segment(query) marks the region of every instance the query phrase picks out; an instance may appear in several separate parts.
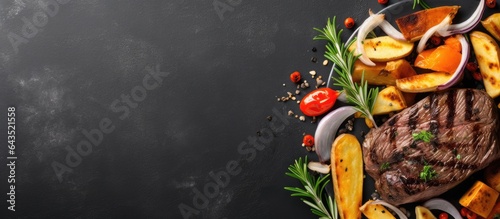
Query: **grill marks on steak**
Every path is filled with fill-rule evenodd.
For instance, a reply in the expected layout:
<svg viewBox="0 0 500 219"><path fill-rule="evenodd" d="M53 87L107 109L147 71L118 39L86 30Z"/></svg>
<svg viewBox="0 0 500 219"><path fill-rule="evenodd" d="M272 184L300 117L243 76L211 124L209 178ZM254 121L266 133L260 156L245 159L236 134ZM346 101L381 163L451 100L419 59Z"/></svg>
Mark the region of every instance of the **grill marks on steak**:
<svg viewBox="0 0 500 219"><path fill-rule="evenodd" d="M426 199L443 193L460 183L473 173L485 167L494 159L500 157L500 151L497 138L498 133L497 110L493 100L483 91L468 89L458 89L440 93L434 93L412 106L395 115L379 128L371 130L367 135L363 144L365 167L367 173L375 179L376 188L384 200L397 205ZM437 173L436 177L426 181L419 178L420 173L425 165L430 165ZM429 143L414 139L412 134L427 130L434 136ZM379 169L385 163L390 164L388 169Z"/></svg>

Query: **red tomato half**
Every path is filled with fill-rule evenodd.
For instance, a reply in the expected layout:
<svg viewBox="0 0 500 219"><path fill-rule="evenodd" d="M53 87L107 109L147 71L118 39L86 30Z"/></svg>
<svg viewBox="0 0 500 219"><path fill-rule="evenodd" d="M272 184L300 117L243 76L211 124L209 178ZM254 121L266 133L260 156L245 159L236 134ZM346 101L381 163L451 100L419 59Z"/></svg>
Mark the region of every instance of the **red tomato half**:
<svg viewBox="0 0 500 219"><path fill-rule="evenodd" d="M339 94L338 92L332 89L328 88L320 88L315 90L314 90L309 93L304 97L300 103L300 111L307 116L318 116L323 114L330 110L333 106Z"/></svg>

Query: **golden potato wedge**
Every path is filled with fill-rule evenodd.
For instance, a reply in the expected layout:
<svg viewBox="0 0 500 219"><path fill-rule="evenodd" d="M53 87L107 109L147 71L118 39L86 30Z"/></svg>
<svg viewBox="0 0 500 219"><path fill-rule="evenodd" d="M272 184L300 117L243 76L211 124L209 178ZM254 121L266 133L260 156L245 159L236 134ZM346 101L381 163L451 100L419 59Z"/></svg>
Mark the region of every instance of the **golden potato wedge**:
<svg viewBox="0 0 500 219"><path fill-rule="evenodd" d="M350 134L342 134L336 138L332 145L331 156L331 167L335 200L337 202L339 214L341 219L361 219L361 213L360 209L362 202L363 180L363 161L361 147L360 143L354 135Z"/></svg>
<svg viewBox="0 0 500 219"><path fill-rule="evenodd" d="M482 21L481 22L484 28L494 37L498 40L500 41L500 13L496 13L489 16L489 17Z"/></svg>
<svg viewBox="0 0 500 219"><path fill-rule="evenodd" d="M414 13L401 17L395 21L403 35L407 40L412 42L417 40L421 38L427 30L436 25L442 22L445 17L449 15L451 16L450 23L454 18L460 7L461 6L444 6L440 7L437 7L425 10L418 11Z"/></svg>
<svg viewBox="0 0 500 219"><path fill-rule="evenodd" d="M384 63L376 63L376 66L368 66L364 64L359 60L355 62L353 71L352 76L354 82L360 82L364 71L364 78L368 84L373 85L396 85L396 79L398 79L416 75L416 73L410 63L403 59L398 59L400 60L391 61Z"/></svg>
<svg viewBox="0 0 500 219"><path fill-rule="evenodd" d="M394 39L388 36L375 37L377 38L366 39L362 42L367 56L371 61L376 62L384 62L391 61L403 58L407 56L412 52L414 45L413 43L400 41ZM356 44L353 43L349 49L350 51L355 50Z"/></svg>
<svg viewBox="0 0 500 219"><path fill-rule="evenodd" d="M388 114L388 113L401 110L407 107L407 105L404 97L401 91L400 91L394 86L388 86L379 92L375 101L374 104L372 112L373 115L377 115Z"/></svg>
<svg viewBox="0 0 500 219"><path fill-rule="evenodd" d="M377 204L370 204L374 201L372 200L368 200L364 205L360 207L361 212L369 219L396 219L383 205Z"/></svg>
<svg viewBox="0 0 500 219"><path fill-rule="evenodd" d="M467 208L480 216L486 218L494 207L497 199L499 195L499 192L480 181L476 181L472 187L459 199L459 203L463 206Z"/></svg>
<svg viewBox="0 0 500 219"><path fill-rule="evenodd" d="M496 190L496 191L500 192L500 159L493 162L486 168L484 172L485 178L485 183Z"/></svg>
<svg viewBox="0 0 500 219"><path fill-rule="evenodd" d="M413 93L420 93L425 92L436 91L437 86L444 84L450 79L452 75L448 73L442 72L435 72L429 73L421 74L400 79L396 79L396 85L399 90L404 92Z"/></svg>
<svg viewBox="0 0 500 219"><path fill-rule="evenodd" d="M486 33L478 31L474 31L469 35L477 60L483 80L484 85L487 93L493 98L500 96L500 49L498 45L494 39Z"/></svg>
<svg viewBox="0 0 500 219"><path fill-rule="evenodd" d="M416 219L436 219L436 218L429 209L422 206L417 206L415 209L416 215Z"/></svg>

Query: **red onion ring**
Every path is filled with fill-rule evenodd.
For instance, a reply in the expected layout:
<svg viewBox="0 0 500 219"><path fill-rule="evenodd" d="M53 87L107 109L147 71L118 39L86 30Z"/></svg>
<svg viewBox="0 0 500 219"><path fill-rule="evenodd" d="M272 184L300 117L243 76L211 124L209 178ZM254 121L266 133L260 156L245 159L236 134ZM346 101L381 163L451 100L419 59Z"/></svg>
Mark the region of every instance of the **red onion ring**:
<svg viewBox="0 0 500 219"><path fill-rule="evenodd" d="M456 219L462 219L462 218L458 210L449 202L443 199L438 198L434 198L434 199L429 200L423 204L423 206L431 210L436 209L436 210L440 210L446 212Z"/></svg>
<svg viewBox="0 0 500 219"><path fill-rule="evenodd" d="M421 38L418 44L417 48L417 52L420 53L424 50L425 47L427 42L434 34L440 30L447 30L449 25L450 25L451 19L452 18L448 15L438 24L434 26L427 30Z"/></svg>
<svg viewBox="0 0 500 219"><path fill-rule="evenodd" d="M459 41L460 41L461 45L462 54L460 63L450 79L445 83L437 87L437 90L444 90L449 88L454 85L461 80L463 73L469 58L470 52L470 47L466 39L463 35L459 34L455 35Z"/></svg>
<svg viewBox="0 0 500 219"><path fill-rule="evenodd" d="M461 23L457 24L452 24L448 29L449 33L450 32L448 36L450 35L457 34L461 34L466 33L470 31L476 27L479 23L483 15L485 7L485 0L480 0L480 2L478 6L472 15L465 21Z"/></svg>
<svg viewBox="0 0 500 219"><path fill-rule="evenodd" d="M385 33L392 38L399 41L407 41L401 32L400 32L395 28L386 20L384 20L379 26L384 32Z"/></svg>
<svg viewBox="0 0 500 219"><path fill-rule="evenodd" d="M372 204L379 204L389 208L395 212L399 217L401 219L408 219L408 217L399 209L397 207L386 202L381 200L376 200L371 203Z"/></svg>
<svg viewBox="0 0 500 219"><path fill-rule="evenodd" d="M383 14L374 14L370 12L371 14L361 25L357 34L356 49L357 54L362 56L358 59L366 65L371 66L375 66L376 64L370 60L366 54L364 49L363 42L367 36L370 31L371 31L381 24L385 19L385 15Z"/></svg>
<svg viewBox="0 0 500 219"><path fill-rule="evenodd" d="M338 130L341 125L346 119L358 111L354 106L344 106L339 108L338 108L329 113L321 119L315 132L315 141L316 153L321 163L329 163L332 144L334 140Z"/></svg>

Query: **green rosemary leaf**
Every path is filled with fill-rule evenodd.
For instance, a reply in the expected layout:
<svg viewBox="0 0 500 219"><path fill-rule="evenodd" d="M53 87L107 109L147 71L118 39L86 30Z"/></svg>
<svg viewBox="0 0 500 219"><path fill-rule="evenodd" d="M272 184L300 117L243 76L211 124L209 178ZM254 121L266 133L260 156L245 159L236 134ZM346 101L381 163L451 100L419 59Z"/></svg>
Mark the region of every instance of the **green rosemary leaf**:
<svg viewBox="0 0 500 219"><path fill-rule="evenodd" d="M288 176L298 179L302 184L305 188L289 187L284 187L284 189L292 192L291 196L305 197L301 199L305 204L311 207L312 214L313 213L321 218L337 219L338 215L337 208L336 204L330 196L326 194L325 190L325 186L330 182L329 178L330 174L317 178L310 173L307 168L307 157L306 156L304 160L301 157L288 167L289 172L285 173ZM325 199L327 205L329 205L325 207Z"/></svg>
<svg viewBox="0 0 500 219"><path fill-rule="evenodd" d="M326 27L322 29L313 28L321 34L314 37L313 40L327 40L325 57L334 63L335 67L334 69L338 76L334 78L334 85L342 87L347 97L347 101L355 107L362 115L371 120L376 127L372 114L371 114L375 100L378 94L378 88L369 88L367 83L362 75L361 83L354 83L351 75L353 71L355 62L359 56L355 55L353 51L349 51L348 48L357 40L355 39L346 44L342 42L341 37L342 29L338 30L335 25L336 17L335 16L332 20L328 18Z"/></svg>

